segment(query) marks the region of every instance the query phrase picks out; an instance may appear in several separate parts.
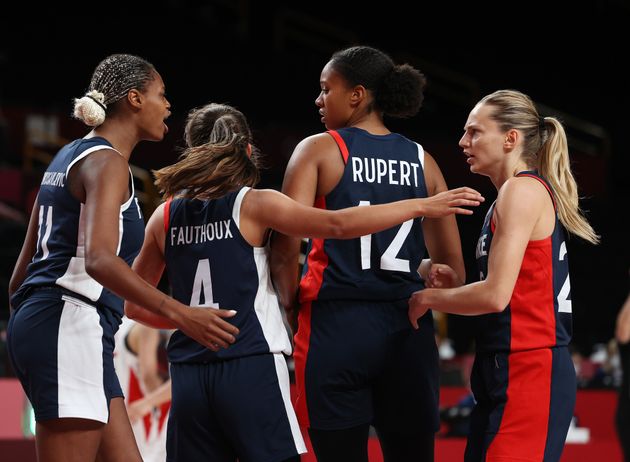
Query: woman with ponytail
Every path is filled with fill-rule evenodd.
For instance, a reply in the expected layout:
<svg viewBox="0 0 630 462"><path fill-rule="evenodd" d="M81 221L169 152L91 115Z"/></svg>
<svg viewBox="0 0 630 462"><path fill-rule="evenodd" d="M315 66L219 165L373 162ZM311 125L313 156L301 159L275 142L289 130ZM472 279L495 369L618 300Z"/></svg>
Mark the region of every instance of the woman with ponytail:
<svg viewBox="0 0 630 462"><path fill-rule="evenodd" d="M74 116L92 128L90 132L60 149L44 174L21 252L12 275L9 292L12 312L8 328L8 348L13 367L35 411L37 455L40 461L141 461L123 401L123 395L113 364L114 337L123 316L123 298L142 303L147 308L170 318L180 329L210 348L228 347L239 330L222 319L234 315L230 310L194 309L165 295L138 277L129 267L143 245L144 221L135 194L129 162L133 150L140 141L162 141L168 130L165 121L170 114L170 104L166 98L163 80L153 65L135 55L115 54L105 58L95 68L87 94L75 100Z"/></svg>
<svg viewBox="0 0 630 462"><path fill-rule="evenodd" d="M472 172L489 177L498 192L497 199L488 211L476 249L476 256L481 278L478 282L454 288L450 282L456 277L451 267L435 264L430 267L428 289L414 293L409 302L409 318L414 326L427 309L463 315L478 315L477 350L471 378L471 383L476 403L472 416L465 458L467 462L496 461L559 461L573 413L576 394L576 376L568 348L572 333L572 315L569 270L566 242L571 234L596 245L600 240L579 208L578 189L570 168L567 139L562 124L555 117L542 117L528 96L515 90L500 90L482 98L470 113L460 143Z"/></svg>
<svg viewBox="0 0 630 462"><path fill-rule="evenodd" d="M237 314L229 321L241 331L234 345L218 351L210 350L178 329L171 338L168 348L172 386L172 406L168 423L167 450L169 460L209 460L221 462L250 461L299 461L299 454L306 451L289 395L289 377L285 357L292 349L269 273L268 244L271 229L294 236L348 238L369 234L421 216L431 217L473 213L461 207L478 205L482 198L476 191L464 187L428 198L411 199L386 205L355 207L332 211L305 206L274 190L253 189L258 180L257 154L245 116L231 106L212 103L190 112L185 129L186 148L178 162L155 172L156 184L167 200L155 210L147 225L144 245L133 266L134 270L151 284L157 284L166 268L174 299L193 305L233 309ZM176 328L169 320L151 313L135 301L126 305L127 316L159 328Z"/></svg>
<svg viewBox="0 0 630 462"><path fill-rule="evenodd" d="M456 217L449 215L408 221L396 227L348 241L316 239L310 240L301 278L297 276L301 240L276 234L272 247L273 275L293 329L295 343L296 411L301 424L307 428L318 462L354 461L367 462L370 425L376 430L385 462L421 460L434 461L434 437L439 428L439 360L432 313L427 312L415 331L407 321L408 296L423 288L430 261L444 263L455 269L460 280L465 281L465 269ZM304 138L295 148L284 175L283 192L301 203L330 211L355 205L385 204L404 199L438 197L448 186L437 161L419 143L389 129L387 118L411 118L420 111L424 97L425 75L409 64L397 64L388 54L376 48L360 45L335 51L319 75L319 93L314 102L327 131Z"/></svg>

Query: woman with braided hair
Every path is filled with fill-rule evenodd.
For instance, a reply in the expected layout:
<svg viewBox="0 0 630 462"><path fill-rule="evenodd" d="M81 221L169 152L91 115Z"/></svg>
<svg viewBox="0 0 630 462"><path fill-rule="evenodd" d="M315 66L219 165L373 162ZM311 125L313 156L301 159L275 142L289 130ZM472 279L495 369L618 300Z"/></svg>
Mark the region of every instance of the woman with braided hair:
<svg viewBox="0 0 630 462"><path fill-rule="evenodd" d="M137 276L129 267L143 245L144 221L135 195L129 160L135 146L142 140L161 141L168 130L165 120L171 113L161 76L152 64L134 55L116 54L107 57L96 66L87 94L75 101L74 115L94 129L84 137L71 142L59 150L44 174L24 243L10 282L11 316L8 328L8 348L13 367L35 411L37 455L40 461L141 461L124 405L122 391L114 370L113 358L114 338L123 314L123 298L142 303L146 308L169 318L183 331L211 349L223 348L234 342L238 329L223 319L234 315L232 311L191 308L167 296Z"/></svg>

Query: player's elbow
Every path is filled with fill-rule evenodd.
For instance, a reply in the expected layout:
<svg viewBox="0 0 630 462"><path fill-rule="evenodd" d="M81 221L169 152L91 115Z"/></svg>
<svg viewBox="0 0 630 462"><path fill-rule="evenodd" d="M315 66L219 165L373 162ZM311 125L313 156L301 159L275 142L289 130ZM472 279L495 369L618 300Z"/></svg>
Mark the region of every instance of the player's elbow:
<svg viewBox="0 0 630 462"><path fill-rule="evenodd" d="M157 373L157 371L153 370L148 370L141 373L141 381L145 386L148 393L154 390L161 384L161 380Z"/></svg>
<svg viewBox="0 0 630 462"><path fill-rule="evenodd" d="M106 253L100 252L92 252L90 253L86 253L85 260L85 269L88 275L98 282L102 284L102 282L107 276L109 272L109 264L108 266L109 257Z"/></svg>
<svg viewBox="0 0 630 462"><path fill-rule="evenodd" d="M507 294L503 293L499 290L489 290L488 308L490 313L500 313L505 310L509 303L511 294Z"/></svg>

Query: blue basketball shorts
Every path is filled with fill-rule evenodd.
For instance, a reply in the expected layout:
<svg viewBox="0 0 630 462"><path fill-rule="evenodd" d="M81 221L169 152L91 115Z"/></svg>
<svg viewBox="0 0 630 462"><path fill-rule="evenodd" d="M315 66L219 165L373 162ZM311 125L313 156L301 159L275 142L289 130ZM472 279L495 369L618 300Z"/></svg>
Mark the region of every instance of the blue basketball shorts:
<svg viewBox="0 0 630 462"><path fill-rule="evenodd" d="M284 355L271 353L208 363L172 363L170 369L172 384L172 399L167 431L167 461L186 461L241 462L263 462L280 461L305 453L306 449L291 402L288 370Z"/></svg>
<svg viewBox="0 0 630 462"><path fill-rule="evenodd" d="M465 462L543 461L556 462L560 460L569 427L573 414L576 397L576 373L567 347L556 347L515 352L477 353L471 376L471 386L476 402L471 415L470 431L465 454Z"/></svg>
<svg viewBox="0 0 630 462"><path fill-rule="evenodd" d="M297 392L296 409L301 425L318 430L342 430L365 424L372 424L379 430L397 432L436 432L439 428L439 361L433 326L432 312L428 312L420 321L418 330L413 329L408 319L408 304L407 299L393 302L345 301L315 301L303 304L299 314L299 327L295 339L295 350L294 354Z"/></svg>
<svg viewBox="0 0 630 462"><path fill-rule="evenodd" d="M8 352L14 369L33 407L37 421L59 418L82 418L107 423L109 416L109 403L112 398L123 396L113 365L114 335L121 320L111 310L98 308L55 288L42 288L31 292L11 316L7 330Z"/></svg>

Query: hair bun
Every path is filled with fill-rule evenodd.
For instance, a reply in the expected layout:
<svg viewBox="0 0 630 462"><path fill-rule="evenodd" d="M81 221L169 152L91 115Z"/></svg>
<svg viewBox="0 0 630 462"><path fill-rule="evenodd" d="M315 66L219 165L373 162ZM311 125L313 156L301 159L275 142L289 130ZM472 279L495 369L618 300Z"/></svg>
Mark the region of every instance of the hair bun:
<svg viewBox="0 0 630 462"><path fill-rule="evenodd" d="M96 90L92 90L84 95L94 100L102 105L105 110L106 106L104 102L105 101L105 97L103 93Z"/></svg>
<svg viewBox="0 0 630 462"><path fill-rule="evenodd" d="M104 94L95 90L92 90L82 97L78 99L75 99L74 106L73 116L82 121L87 125L92 127L100 125L104 122L106 115L106 107L104 103Z"/></svg>

